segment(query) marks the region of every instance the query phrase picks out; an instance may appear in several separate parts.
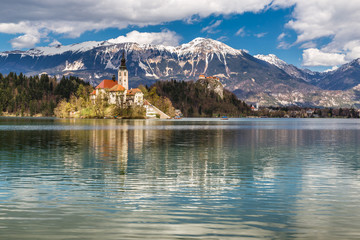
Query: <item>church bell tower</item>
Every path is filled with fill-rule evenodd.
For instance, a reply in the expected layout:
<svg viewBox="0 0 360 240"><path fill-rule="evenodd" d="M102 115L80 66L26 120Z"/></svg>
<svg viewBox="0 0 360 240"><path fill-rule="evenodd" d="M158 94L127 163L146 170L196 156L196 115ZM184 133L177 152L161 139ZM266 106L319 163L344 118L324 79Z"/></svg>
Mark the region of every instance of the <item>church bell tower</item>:
<svg viewBox="0 0 360 240"><path fill-rule="evenodd" d="M121 62L121 64L118 70L118 84L122 85L127 91L129 89L128 80L128 71L126 66L126 62L125 58L124 53L123 51Z"/></svg>

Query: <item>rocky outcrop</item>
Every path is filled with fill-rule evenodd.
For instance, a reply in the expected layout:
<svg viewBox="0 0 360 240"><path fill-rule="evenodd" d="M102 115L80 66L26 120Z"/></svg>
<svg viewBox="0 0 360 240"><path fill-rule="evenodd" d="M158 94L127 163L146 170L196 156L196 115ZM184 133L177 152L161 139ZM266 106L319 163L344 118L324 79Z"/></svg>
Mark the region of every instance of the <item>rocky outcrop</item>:
<svg viewBox="0 0 360 240"><path fill-rule="evenodd" d="M219 79L220 78L212 77L200 77L198 81L197 79L197 83L202 85L206 87L208 89L213 91L220 96L220 97L222 100L224 95L223 92L223 88L224 88L222 84Z"/></svg>

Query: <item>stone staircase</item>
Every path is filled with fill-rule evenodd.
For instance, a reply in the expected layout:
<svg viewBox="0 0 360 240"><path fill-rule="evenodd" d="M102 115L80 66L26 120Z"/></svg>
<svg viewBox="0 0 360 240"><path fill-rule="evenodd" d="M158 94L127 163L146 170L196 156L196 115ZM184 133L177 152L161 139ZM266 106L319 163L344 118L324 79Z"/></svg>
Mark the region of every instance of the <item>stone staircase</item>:
<svg viewBox="0 0 360 240"><path fill-rule="evenodd" d="M155 118L166 119L171 119L171 117L163 112L159 109L153 105L148 101L145 98L143 107L144 106L146 110L146 118L151 119Z"/></svg>

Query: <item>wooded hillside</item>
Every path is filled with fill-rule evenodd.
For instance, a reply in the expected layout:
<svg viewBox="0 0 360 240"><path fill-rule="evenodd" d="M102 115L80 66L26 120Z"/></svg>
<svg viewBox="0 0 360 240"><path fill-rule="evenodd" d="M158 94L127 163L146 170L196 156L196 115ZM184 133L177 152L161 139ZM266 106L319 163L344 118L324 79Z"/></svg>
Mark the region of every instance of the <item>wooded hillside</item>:
<svg viewBox="0 0 360 240"><path fill-rule="evenodd" d="M207 88L203 85L196 82L188 81L190 82L171 80L169 81L158 81L149 88L151 89L156 88L156 93L160 96L169 98L176 109L180 109L185 117L217 117L225 115L231 117L239 117L248 115L251 111L249 106L244 102L240 100L232 93L224 89L224 95L223 99L212 90Z"/></svg>
<svg viewBox="0 0 360 240"><path fill-rule="evenodd" d="M76 77L64 77L59 81L55 78L51 78L47 75L33 76L28 77L22 74L10 73L4 77L0 72L0 115L4 112L20 116L32 116L40 113L43 116L53 116L56 105L62 99L69 99L72 94L88 94L87 88L92 88L89 84Z"/></svg>

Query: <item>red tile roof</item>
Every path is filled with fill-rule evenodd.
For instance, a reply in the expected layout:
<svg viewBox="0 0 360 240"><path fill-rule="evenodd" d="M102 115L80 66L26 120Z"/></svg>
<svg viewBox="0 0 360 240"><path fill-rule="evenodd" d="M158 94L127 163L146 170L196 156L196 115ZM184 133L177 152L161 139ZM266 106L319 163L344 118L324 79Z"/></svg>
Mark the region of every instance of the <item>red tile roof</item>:
<svg viewBox="0 0 360 240"><path fill-rule="evenodd" d="M211 76L205 78L210 79L218 80L219 82L219 78Z"/></svg>
<svg viewBox="0 0 360 240"><path fill-rule="evenodd" d="M125 91L125 89L122 85L118 84L114 86L108 91L114 92L118 91L122 91L121 92Z"/></svg>
<svg viewBox="0 0 360 240"><path fill-rule="evenodd" d="M97 89L109 89L115 86L116 84L117 86L117 82L112 80L110 80L106 79L102 81L96 88Z"/></svg>
<svg viewBox="0 0 360 240"><path fill-rule="evenodd" d="M91 95L95 95L96 94L96 90L95 90L91 93L89 94Z"/></svg>
<svg viewBox="0 0 360 240"><path fill-rule="evenodd" d="M134 95L138 92L142 93L142 91L140 89L136 88L134 89L132 89L128 90L127 95Z"/></svg>

